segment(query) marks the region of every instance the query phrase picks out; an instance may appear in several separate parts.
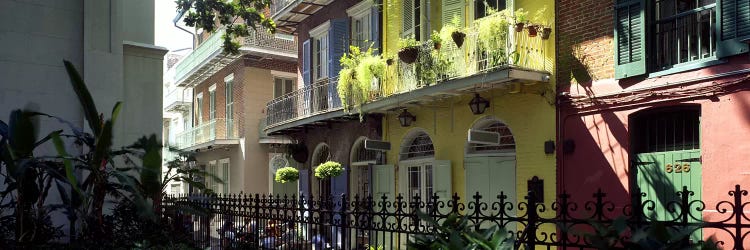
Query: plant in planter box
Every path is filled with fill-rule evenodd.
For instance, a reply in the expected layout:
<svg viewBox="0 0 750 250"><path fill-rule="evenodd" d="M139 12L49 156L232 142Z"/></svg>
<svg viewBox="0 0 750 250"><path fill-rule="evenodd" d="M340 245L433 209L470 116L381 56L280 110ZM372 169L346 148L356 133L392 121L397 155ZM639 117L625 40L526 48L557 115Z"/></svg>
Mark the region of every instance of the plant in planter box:
<svg viewBox="0 0 750 250"><path fill-rule="evenodd" d="M441 36L439 35L441 34L436 31L433 31L430 37L432 42L435 49L438 50L441 48L442 40Z"/></svg>
<svg viewBox="0 0 750 250"><path fill-rule="evenodd" d="M332 161L328 161L324 163L323 163L316 167L314 171L314 175L318 178L323 179L339 176L344 170L341 164L337 162Z"/></svg>
<svg viewBox="0 0 750 250"><path fill-rule="evenodd" d="M295 168L286 166L288 167L279 168L276 172L274 180L279 183L284 183L297 181L299 178L299 171Z"/></svg>
<svg viewBox="0 0 750 250"><path fill-rule="evenodd" d="M386 60L379 55L375 55L371 47L363 53L357 46L350 46L350 53L345 54L340 60L342 68L339 73L337 90L340 98L346 111L350 110L350 105L356 105L360 114L360 120L362 117L361 106L370 99L372 90L378 88L378 83L376 79L383 79L387 65Z"/></svg>
<svg viewBox="0 0 750 250"><path fill-rule="evenodd" d="M400 49L398 53L399 58L404 62L408 64L414 63L417 59L419 52L419 48L420 44L415 39L410 37L411 38L403 38L399 40L398 46Z"/></svg>
<svg viewBox="0 0 750 250"><path fill-rule="evenodd" d="M528 11L526 11L522 8L520 8L514 12L515 26L515 31L518 32L524 31L523 30L525 24L528 20Z"/></svg>

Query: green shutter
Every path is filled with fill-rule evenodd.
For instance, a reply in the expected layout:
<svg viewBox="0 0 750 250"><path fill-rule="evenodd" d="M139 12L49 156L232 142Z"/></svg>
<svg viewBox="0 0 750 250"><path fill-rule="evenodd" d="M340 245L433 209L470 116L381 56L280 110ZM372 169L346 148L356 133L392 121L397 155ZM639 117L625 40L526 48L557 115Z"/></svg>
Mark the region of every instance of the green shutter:
<svg viewBox="0 0 750 250"><path fill-rule="evenodd" d="M717 32L719 35L717 43L717 49L716 53L719 58L740 54L748 51L748 45L742 41L750 38L750 2L745 0L719 0L717 3L717 16L719 20L717 22Z"/></svg>
<svg viewBox="0 0 750 250"><path fill-rule="evenodd" d="M460 21L460 27L463 27L464 22L465 8L465 4L464 0L442 0L442 25L444 26L447 24L451 23L454 17L458 17Z"/></svg>
<svg viewBox="0 0 750 250"><path fill-rule="evenodd" d="M646 60L645 25L644 4L645 0L618 0L615 9L615 67L615 78L620 79L645 74L646 72Z"/></svg>
<svg viewBox="0 0 750 250"><path fill-rule="evenodd" d="M409 183L408 180L408 167L403 166L399 166L398 169L398 193L403 196L404 200L408 200L409 195L408 188Z"/></svg>

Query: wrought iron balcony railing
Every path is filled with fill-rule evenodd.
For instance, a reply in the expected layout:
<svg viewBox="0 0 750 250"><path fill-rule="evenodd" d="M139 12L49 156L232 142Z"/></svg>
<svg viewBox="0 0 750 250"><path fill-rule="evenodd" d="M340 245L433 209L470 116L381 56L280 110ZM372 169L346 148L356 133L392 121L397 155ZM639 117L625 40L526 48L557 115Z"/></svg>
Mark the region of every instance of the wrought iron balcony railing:
<svg viewBox="0 0 750 250"><path fill-rule="evenodd" d="M223 36L225 33L224 29L219 29L211 35L190 54L178 63L175 67L175 82L180 86L188 86L199 83L233 61L241 55L234 55L228 54L223 51ZM297 44L296 40L279 37L264 31L249 29L249 35L239 41L240 45L240 54L252 54L252 53L289 58L296 58L297 54Z"/></svg>
<svg viewBox="0 0 750 250"><path fill-rule="evenodd" d="M174 88L170 88L168 93L164 96L163 107L164 111L181 111L190 110L192 99L192 91L185 91L185 89L180 87L176 87Z"/></svg>
<svg viewBox="0 0 750 250"><path fill-rule="evenodd" d="M181 149L185 149L218 140L233 139L238 139L239 137L237 129L237 125L234 120L230 119L219 118L207 122L187 130L177 135L176 140L174 143L177 148Z"/></svg>
<svg viewBox="0 0 750 250"><path fill-rule="evenodd" d="M478 32L467 33L461 48L455 45L454 41L443 41L438 50L431 40L419 45L419 52L415 63L409 64L403 62L397 57L388 59L385 76L373 82L370 92L363 104L369 108L380 110L392 108L400 102L409 102L430 94L434 95L447 92L457 92L479 85L491 86L491 84L516 80L544 82L549 80L552 64L544 50L546 41L539 38L531 38L522 33L509 32L504 36L498 36L489 47L486 41L480 41ZM306 118L343 109L338 94L336 77L312 85L272 100L267 106L268 116L266 130ZM442 86L440 90L428 91L430 86ZM398 95L410 92L416 93L399 99Z"/></svg>
<svg viewBox="0 0 750 250"><path fill-rule="evenodd" d="M319 114L341 109L342 107L340 99L338 95L337 89L338 77L334 78L325 78L320 80L309 86L302 88L270 101L267 105L267 110L268 114L266 122L266 127L273 126L292 121L301 119Z"/></svg>

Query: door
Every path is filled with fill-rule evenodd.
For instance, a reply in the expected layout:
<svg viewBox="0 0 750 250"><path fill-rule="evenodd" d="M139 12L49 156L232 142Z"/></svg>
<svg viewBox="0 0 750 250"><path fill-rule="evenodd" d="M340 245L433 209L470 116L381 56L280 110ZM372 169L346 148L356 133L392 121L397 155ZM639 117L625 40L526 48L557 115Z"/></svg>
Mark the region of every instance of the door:
<svg viewBox="0 0 750 250"><path fill-rule="evenodd" d="M465 184L466 186L466 202L476 202L475 196L478 192L481 197L478 201L487 205L481 212L486 215L497 213L493 208L493 203L501 201L497 196L501 194L506 195L505 202L512 204L517 204L516 187L516 160L512 155L507 157L466 157L464 163L466 178ZM505 209L505 216L515 216L515 209L511 210ZM481 227L489 227L495 223L484 223ZM474 213L474 211L467 211L467 213ZM507 230L507 224L502 226L505 226ZM508 222L502 222L503 224Z"/></svg>
<svg viewBox="0 0 750 250"><path fill-rule="evenodd" d="M680 201L680 197L676 193L682 191L684 187L693 192L693 196L688 197L690 201L697 200L701 200L702 196L701 180L702 172L702 166L700 161L701 153L699 148L695 150L685 150L636 154L637 177L636 180L637 185L646 196L642 198L645 201L653 201L655 206L654 210L644 209L644 216L653 220L665 221L666 220L679 220L680 214L679 208L674 213L667 210L668 202ZM689 222L698 222L696 219L702 218L701 212L691 209L690 211ZM697 230L690 238L695 242L702 239L702 234L701 230Z"/></svg>

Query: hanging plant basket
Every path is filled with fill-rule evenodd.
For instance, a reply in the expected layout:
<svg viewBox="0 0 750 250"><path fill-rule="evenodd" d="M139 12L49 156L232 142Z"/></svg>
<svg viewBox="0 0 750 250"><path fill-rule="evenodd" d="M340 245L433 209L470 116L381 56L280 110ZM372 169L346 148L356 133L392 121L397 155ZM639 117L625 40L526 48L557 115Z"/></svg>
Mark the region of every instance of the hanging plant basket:
<svg viewBox="0 0 750 250"><path fill-rule="evenodd" d="M531 37L536 37L538 34L538 26L534 25L529 25L528 28L528 36Z"/></svg>
<svg viewBox="0 0 750 250"><path fill-rule="evenodd" d="M515 31L518 32L519 32L523 31L525 24L526 23L520 22L515 24Z"/></svg>
<svg viewBox="0 0 750 250"><path fill-rule="evenodd" d="M399 58L404 62L408 64L411 64L415 62L419 53L419 48L416 46L412 46L410 47L406 47L401 49L398 53Z"/></svg>
<svg viewBox="0 0 750 250"><path fill-rule="evenodd" d="M284 183L297 181L299 178L299 171L296 169L292 167L284 167L282 168L281 168L276 171L274 180L279 183Z"/></svg>
<svg viewBox="0 0 750 250"><path fill-rule="evenodd" d="M386 61L386 64L389 66L393 64L394 60L392 58L388 58Z"/></svg>
<svg viewBox="0 0 750 250"><path fill-rule="evenodd" d="M441 43L434 43L433 46L434 44L434 49L436 50L440 50L441 46Z"/></svg>
<svg viewBox="0 0 750 250"><path fill-rule="evenodd" d="M544 27L542 30L541 34L541 38L544 40L545 40L549 39L552 31L553 30L549 27Z"/></svg>
<svg viewBox="0 0 750 250"><path fill-rule="evenodd" d="M314 173L315 176L320 179L325 179L333 177L339 176L344 170L341 164L337 162L332 161L328 161L326 162L321 164L315 168Z"/></svg>
<svg viewBox="0 0 750 250"><path fill-rule="evenodd" d="M292 144L290 147L290 155L291 153L293 159L297 162L302 163L306 162L308 157L308 152L307 147L303 144Z"/></svg>
<svg viewBox="0 0 750 250"><path fill-rule="evenodd" d="M460 31L455 31L451 33L451 36L454 42L457 46L459 49L463 45L466 35L466 34Z"/></svg>

